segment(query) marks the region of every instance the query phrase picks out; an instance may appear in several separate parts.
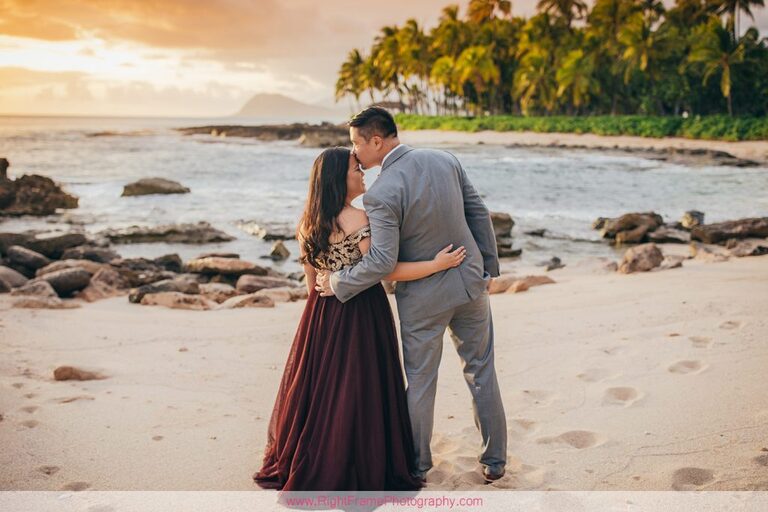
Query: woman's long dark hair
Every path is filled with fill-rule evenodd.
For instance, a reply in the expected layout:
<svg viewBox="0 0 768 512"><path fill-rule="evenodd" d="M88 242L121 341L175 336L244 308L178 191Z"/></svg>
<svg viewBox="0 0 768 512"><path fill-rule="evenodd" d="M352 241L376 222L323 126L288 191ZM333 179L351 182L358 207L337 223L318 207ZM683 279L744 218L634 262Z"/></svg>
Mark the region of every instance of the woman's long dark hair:
<svg viewBox="0 0 768 512"><path fill-rule="evenodd" d="M321 254L328 250L330 243L329 239L331 234L341 230L337 222L337 217L344 207L347 193L347 175L349 167L350 150L342 147L335 147L324 150L314 162L311 173L308 196L305 208L297 230L297 238L304 251L305 256L301 259L301 263L308 263L317 268L321 268L322 262Z"/></svg>

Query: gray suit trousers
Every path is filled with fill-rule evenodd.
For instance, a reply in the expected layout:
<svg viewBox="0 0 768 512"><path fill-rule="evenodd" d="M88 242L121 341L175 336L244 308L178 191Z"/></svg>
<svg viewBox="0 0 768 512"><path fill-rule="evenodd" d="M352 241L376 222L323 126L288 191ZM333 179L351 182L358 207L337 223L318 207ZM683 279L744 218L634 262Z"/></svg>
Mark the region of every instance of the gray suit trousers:
<svg viewBox="0 0 768 512"><path fill-rule="evenodd" d="M430 317L401 321L401 329L404 363L407 380L407 400L414 438L416 463L419 472L424 473L433 466L430 447L434 418L434 411L439 363L441 359L444 334L447 327L463 366L463 373L472 397L475 424L481 433L482 445L479 463L496 470L506 465L507 440L506 419L494 365L494 338L489 296L485 291L475 300Z"/></svg>

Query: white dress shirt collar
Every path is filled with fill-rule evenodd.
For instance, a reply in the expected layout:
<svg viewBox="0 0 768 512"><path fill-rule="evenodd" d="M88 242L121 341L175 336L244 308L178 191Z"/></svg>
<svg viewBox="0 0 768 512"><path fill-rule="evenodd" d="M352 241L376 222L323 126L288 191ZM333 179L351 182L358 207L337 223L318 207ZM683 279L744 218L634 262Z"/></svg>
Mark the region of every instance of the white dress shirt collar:
<svg viewBox="0 0 768 512"><path fill-rule="evenodd" d="M400 143L391 150L384 156L382 160L381 167L383 167L386 160L391 154L401 146L404 144Z"/></svg>

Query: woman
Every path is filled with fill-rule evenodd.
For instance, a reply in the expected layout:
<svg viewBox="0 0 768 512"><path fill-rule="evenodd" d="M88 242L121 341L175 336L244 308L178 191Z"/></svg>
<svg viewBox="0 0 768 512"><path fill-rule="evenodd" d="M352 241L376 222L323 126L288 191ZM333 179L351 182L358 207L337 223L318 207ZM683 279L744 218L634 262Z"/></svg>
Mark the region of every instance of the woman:
<svg viewBox="0 0 768 512"><path fill-rule="evenodd" d="M252 476L261 487L287 490L415 490L423 485L420 479L412 476L414 460L412 437L394 322L389 302L380 282L343 304L334 297L321 297L314 288L318 270L334 271L359 262L370 247L370 230L365 212L351 206L352 200L365 192L363 173L351 152L345 148L331 148L323 152L314 162L306 207L297 232L309 297L290 350L271 417L262 468ZM399 263L386 280L402 281L419 279L460 264L466 255L463 246L451 252L449 245L430 261Z"/></svg>

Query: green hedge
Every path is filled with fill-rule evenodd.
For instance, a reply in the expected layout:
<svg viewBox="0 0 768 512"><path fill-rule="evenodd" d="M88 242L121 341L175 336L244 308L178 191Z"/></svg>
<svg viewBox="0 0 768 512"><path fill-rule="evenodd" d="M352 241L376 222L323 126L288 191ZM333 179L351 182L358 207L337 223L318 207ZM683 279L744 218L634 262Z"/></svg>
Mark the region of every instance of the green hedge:
<svg viewBox="0 0 768 512"><path fill-rule="evenodd" d="M602 135L628 135L650 137L676 136L694 139L737 141L744 140L768 140L768 118L731 117L723 115L690 117L686 119L678 117L644 116L557 116L537 117L515 116L462 117L444 116L425 116L399 113L396 117L399 128L410 130L432 129L475 132L480 130L549 132L570 133L592 133Z"/></svg>

